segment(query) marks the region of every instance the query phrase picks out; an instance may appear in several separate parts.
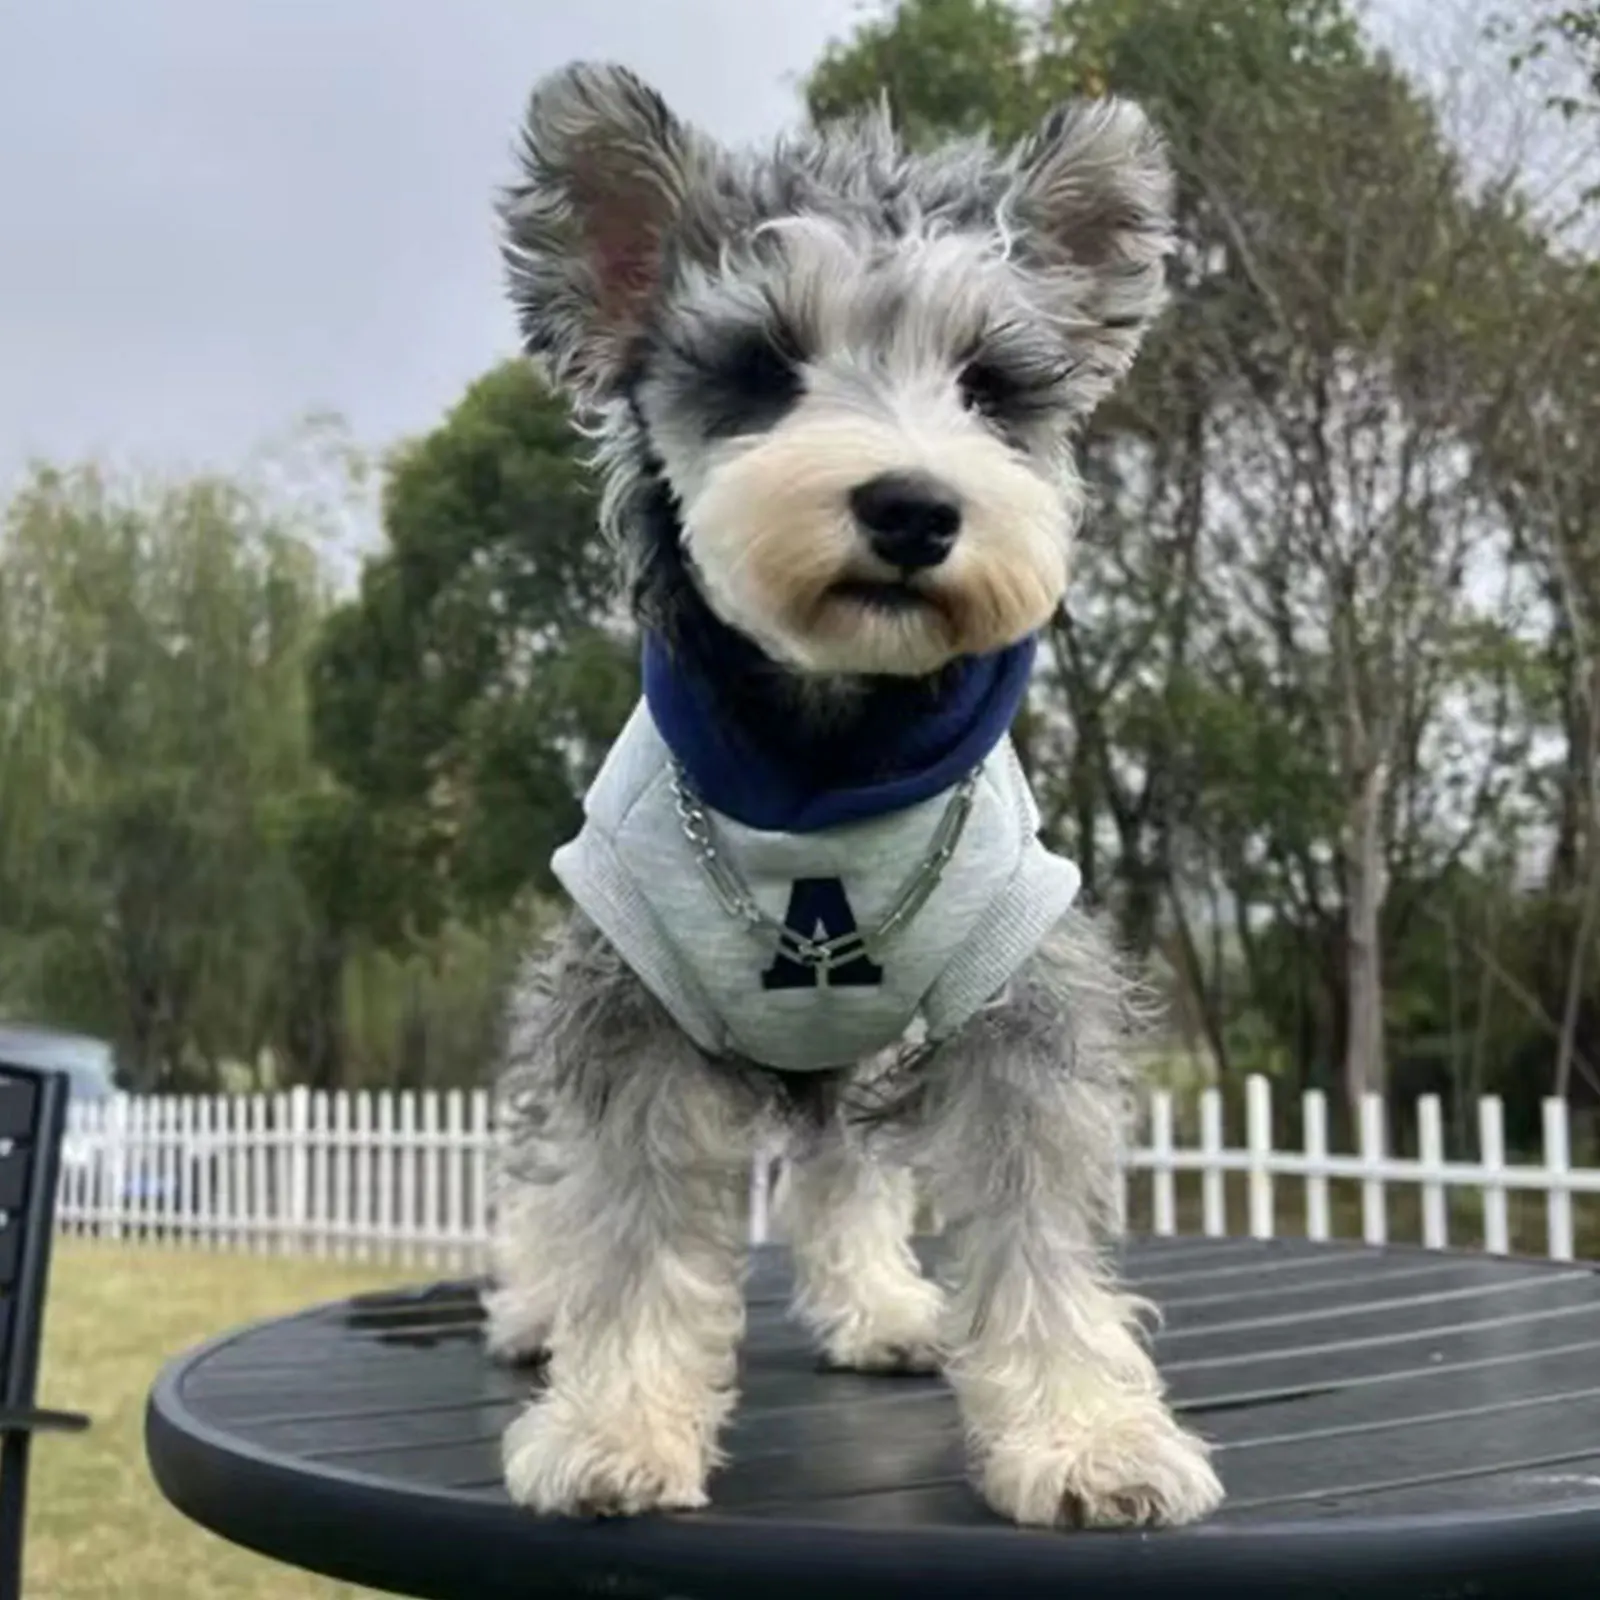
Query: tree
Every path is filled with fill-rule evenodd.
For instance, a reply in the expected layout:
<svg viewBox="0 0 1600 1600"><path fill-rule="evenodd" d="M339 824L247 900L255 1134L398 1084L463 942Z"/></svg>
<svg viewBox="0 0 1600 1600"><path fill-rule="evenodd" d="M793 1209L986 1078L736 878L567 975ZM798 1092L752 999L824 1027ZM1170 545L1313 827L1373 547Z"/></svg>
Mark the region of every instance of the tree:
<svg viewBox="0 0 1600 1600"><path fill-rule="evenodd" d="M317 563L307 543L234 485L213 477L143 485L117 482L88 469L36 472L7 510L0 534L0 632L6 689L0 764L0 938L6 999L114 1036L132 1085L143 1088L210 1080L223 1059L253 1060L270 1041L287 1004L277 955L284 929L299 917L299 887L273 837L283 806L312 780L303 695L304 662L324 605Z"/></svg>
<svg viewBox="0 0 1600 1600"><path fill-rule="evenodd" d="M527 892L552 889L547 863L554 848L576 830L582 791L638 691L627 630L615 613L610 560L596 533L596 489L577 453L567 408L519 361L480 378L437 430L396 450L386 468L382 506L387 549L364 566L358 596L330 616L312 663L313 723L316 753L350 798L326 797L301 833L302 863L332 922L368 928L396 946L436 931L454 913L476 920L501 914Z"/></svg>
<svg viewBox="0 0 1600 1600"><path fill-rule="evenodd" d="M977 0L907 0L826 52L806 87L814 116L837 116L886 93L902 124L924 140L986 126L1002 139L1018 138L1061 98L1116 90L1142 99L1174 142L1179 173L1178 224L1182 240L1176 306L1137 365L1132 385L1099 416L1084 453L1098 503L1080 558L1075 593L1056 625L1042 684L1062 698L1072 736L1055 742L1060 767L1038 770L1046 811L1084 865L1087 886L1115 903L1127 944L1148 951L1172 901L1175 714L1190 675L1211 440L1207 425L1216 366L1206 349L1220 297L1192 151L1226 121L1235 144L1273 135L1263 121L1290 119L1305 79L1353 58L1356 30L1339 4L1230 1L1198 8L1173 0L1096 0L1039 8ZM1180 934L1178 962L1192 969L1197 956ZM1226 1054L1213 1016L1212 1049Z"/></svg>
<svg viewBox="0 0 1600 1600"><path fill-rule="evenodd" d="M1538 252L1511 188L1475 189L1425 94L1374 48L1340 0L1069 0L1041 7L982 0L905 0L826 52L807 89L815 114L832 116L884 93L919 138L983 126L1011 138L1060 97L1111 90L1141 98L1170 137L1179 179L1175 307L1142 356L1129 389L1096 418L1083 452L1097 501L1074 592L1057 625L1027 735L1046 811L1086 866L1086 880L1116 903L1129 943L1166 949L1219 1066L1230 1059L1227 963L1243 960L1257 1005L1274 1015L1286 990L1297 995L1293 1040L1304 1065L1338 1060L1350 1096L1385 1083L1383 950L1427 897L1488 838L1512 801L1530 686L1518 615L1483 599L1484 573L1504 572L1509 533L1481 468L1483 450L1521 398L1479 355L1484 308L1516 301Z"/></svg>
<svg viewBox="0 0 1600 1600"><path fill-rule="evenodd" d="M1600 936L1600 452L1595 442L1600 421L1600 339L1595 335L1600 306L1600 271L1589 261L1551 258L1530 281L1531 289L1493 330L1485 356L1518 373L1524 402L1491 444L1495 490L1514 539L1513 559L1530 576L1547 620L1543 659L1548 683L1548 719L1557 735L1559 755L1544 770L1549 792L1550 843L1544 881L1553 909L1546 951L1560 1022L1552 1089L1566 1096L1580 1057L1578 1037L1585 1000L1594 987L1596 938Z"/></svg>

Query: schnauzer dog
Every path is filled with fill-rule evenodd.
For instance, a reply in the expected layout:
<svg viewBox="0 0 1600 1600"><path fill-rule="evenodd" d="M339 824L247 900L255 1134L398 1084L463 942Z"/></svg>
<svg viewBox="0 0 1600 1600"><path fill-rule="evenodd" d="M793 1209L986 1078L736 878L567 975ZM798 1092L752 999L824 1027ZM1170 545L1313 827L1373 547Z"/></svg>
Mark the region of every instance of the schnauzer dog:
<svg viewBox="0 0 1600 1600"><path fill-rule="evenodd" d="M575 64L535 87L522 133L519 177L501 201L505 256L526 347L585 414L603 479L602 513L643 638L644 698L588 793L582 832L553 863L578 909L514 999L504 1090L511 1130L499 1184L489 1344L505 1358L548 1352L547 1383L505 1434L504 1469L512 1498L542 1512L610 1515L702 1506L735 1391L750 1162L776 1132L789 1140L781 1212L797 1272L796 1311L835 1367L944 1371L958 1398L977 1487L999 1513L1028 1525L1176 1524L1203 1516L1222 1495L1203 1444L1176 1424L1140 1332L1143 1304L1120 1289L1104 1251L1130 1097L1127 1044L1141 992L1075 899L1077 871L1038 842L1039 818L1010 741L1040 632L1061 602L1084 498L1071 447L1080 423L1127 369L1163 296L1172 186L1162 143L1138 107L1110 100L1059 108L1016 150L974 139L919 153L902 146L885 112L735 155L676 118L653 90L618 67ZM945 1219L948 1249L938 1285L924 1278L910 1244L914 1182Z"/></svg>

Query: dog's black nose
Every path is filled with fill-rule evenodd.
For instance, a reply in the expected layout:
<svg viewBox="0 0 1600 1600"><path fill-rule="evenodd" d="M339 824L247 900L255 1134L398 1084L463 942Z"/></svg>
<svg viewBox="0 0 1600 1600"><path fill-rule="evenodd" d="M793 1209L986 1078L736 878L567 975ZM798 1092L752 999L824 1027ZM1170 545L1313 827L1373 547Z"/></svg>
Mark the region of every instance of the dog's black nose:
<svg viewBox="0 0 1600 1600"><path fill-rule="evenodd" d="M851 510L867 534L872 550L885 562L905 571L937 566L946 559L956 539L961 521L961 508L953 492L927 473L885 473L855 487L850 494Z"/></svg>

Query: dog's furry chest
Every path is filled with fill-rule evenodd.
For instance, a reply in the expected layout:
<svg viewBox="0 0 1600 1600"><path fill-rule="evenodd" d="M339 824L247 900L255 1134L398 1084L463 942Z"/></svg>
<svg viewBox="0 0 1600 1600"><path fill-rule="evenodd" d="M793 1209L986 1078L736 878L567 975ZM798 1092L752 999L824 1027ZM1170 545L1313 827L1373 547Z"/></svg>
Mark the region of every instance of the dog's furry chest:
<svg viewBox="0 0 1600 1600"><path fill-rule="evenodd" d="M759 918L734 915L707 869L707 840L686 824L667 749L643 703L639 705L586 798L584 830L553 859L557 875L579 905L695 1042L713 1055L738 1057L787 1073L846 1067L892 1047L919 1028L936 1040L954 1032L1010 980L1072 903L1079 881L1075 866L1042 848L1032 796L1009 742L994 751L979 772L959 837L917 909L881 940L873 937L920 873L926 876L950 817L949 794L892 813L812 834L757 831L712 812L712 850L759 910ZM807 949L829 941L836 959L821 964L806 960Z"/></svg>

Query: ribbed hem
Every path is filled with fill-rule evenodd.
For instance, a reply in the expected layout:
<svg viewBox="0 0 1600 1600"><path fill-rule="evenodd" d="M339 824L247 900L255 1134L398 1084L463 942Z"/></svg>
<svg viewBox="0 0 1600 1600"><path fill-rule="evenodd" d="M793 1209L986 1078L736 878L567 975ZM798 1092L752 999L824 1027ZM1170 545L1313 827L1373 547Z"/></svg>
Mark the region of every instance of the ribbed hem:
<svg viewBox="0 0 1600 1600"><path fill-rule="evenodd" d="M1075 864L1048 851L1033 840L1004 891L991 904L983 918L930 989L922 1007L931 1038L947 1038L985 1007L1036 951L1075 901L1082 879Z"/></svg>
<svg viewBox="0 0 1600 1600"><path fill-rule="evenodd" d="M714 1057L727 1052L726 1034L717 1015L691 970L678 958L671 940L661 928L653 908L622 866L611 840L591 821L586 822L577 839L557 849L551 860L552 871L577 905L619 952L626 963L696 1044Z"/></svg>

